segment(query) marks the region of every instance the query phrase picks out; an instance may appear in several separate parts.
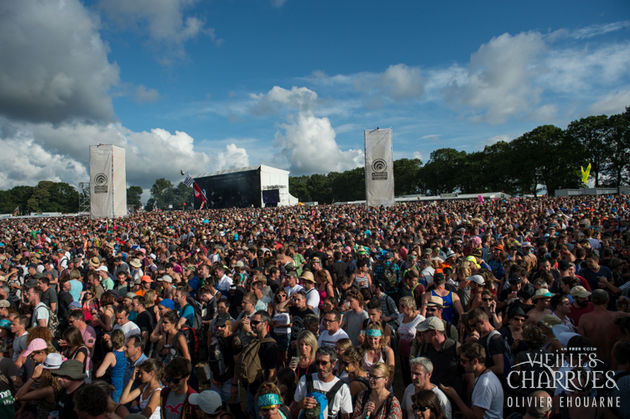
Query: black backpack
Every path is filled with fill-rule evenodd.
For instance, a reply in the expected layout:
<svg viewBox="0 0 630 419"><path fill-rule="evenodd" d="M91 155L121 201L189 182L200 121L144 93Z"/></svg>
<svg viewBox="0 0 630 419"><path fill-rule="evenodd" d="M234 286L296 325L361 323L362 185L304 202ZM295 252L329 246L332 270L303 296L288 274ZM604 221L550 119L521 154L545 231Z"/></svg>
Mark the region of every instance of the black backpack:
<svg viewBox="0 0 630 419"><path fill-rule="evenodd" d="M491 339L495 336L500 336L502 340L504 348L503 349L503 354L504 368L502 377L498 378L506 378L510 371L511 367L514 363L514 358L510 347L508 343L506 338L498 331L495 329L491 331L486 339L485 345L486 353L489 354L489 348Z"/></svg>
<svg viewBox="0 0 630 419"><path fill-rule="evenodd" d="M382 276L382 283L386 291L390 291L395 289L398 285L398 281L396 272L392 264L388 265L385 265Z"/></svg>

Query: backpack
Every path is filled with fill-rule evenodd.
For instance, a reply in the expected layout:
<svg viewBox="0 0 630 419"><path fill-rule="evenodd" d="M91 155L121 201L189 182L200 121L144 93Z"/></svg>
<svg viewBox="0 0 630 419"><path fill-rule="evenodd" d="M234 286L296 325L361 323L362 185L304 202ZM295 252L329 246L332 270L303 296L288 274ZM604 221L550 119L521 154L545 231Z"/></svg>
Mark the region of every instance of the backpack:
<svg viewBox="0 0 630 419"><path fill-rule="evenodd" d="M504 336L500 332L495 329L489 333L487 338L485 348L488 355L489 353L489 347L491 339L495 336L500 336L502 340L504 348L503 351L504 368L503 373L501 378L506 378L509 373L511 369L511 366L514 362L514 358L511 349Z"/></svg>
<svg viewBox="0 0 630 419"><path fill-rule="evenodd" d="M183 325L178 333L182 334L185 338L191 358L191 363L194 367L198 360L199 348L199 341L197 333L195 329L190 327L191 326Z"/></svg>
<svg viewBox="0 0 630 419"><path fill-rule="evenodd" d="M382 276L383 280L382 281L384 288L389 291L393 290L397 287L398 283L397 276L392 264L388 265L385 265Z"/></svg>
<svg viewBox="0 0 630 419"><path fill-rule="evenodd" d="M276 342L273 338L266 336L265 338L252 340L249 345L245 347L241 353L240 360L238 364L239 370L239 375L240 379L248 384L251 384L262 378L263 371L259 355L259 351L262 344L265 343Z"/></svg>
<svg viewBox="0 0 630 419"><path fill-rule="evenodd" d="M337 393L345 383L343 380L339 379L333 386L330 390L325 393L319 390L315 390L313 384L313 374L306 374L306 391L307 395L315 392L324 394L327 401L328 406L332 406L335 397ZM330 418L332 417L330 409L328 412L328 417ZM325 406L320 410L324 410ZM320 401L320 407L322 404Z"/></svg>
<svg viewBox="0 0 630 419"><path fill-rule="evenodd" d="M47 328L49 329L53 337L56 337L56 335L59 329L59 321L57 315L44 303L39 303L44 307L45 307L48 312L49 316Z"/></svg>
<svg viewBox="0 0 630 419"><path fill-rule="evenodd" d="M193 307L194 311L194 317L192 327L196 330L200 330L202 327L202 309L199 303L195 300L191 298L187 298L187 303Z"/></svg>

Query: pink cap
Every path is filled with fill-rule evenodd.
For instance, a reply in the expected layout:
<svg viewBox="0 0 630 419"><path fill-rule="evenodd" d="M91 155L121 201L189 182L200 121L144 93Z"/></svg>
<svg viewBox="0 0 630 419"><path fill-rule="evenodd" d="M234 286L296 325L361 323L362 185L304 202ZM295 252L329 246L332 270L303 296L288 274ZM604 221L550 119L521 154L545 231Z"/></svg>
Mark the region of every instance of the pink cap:
<svg viewBox="0 0 630 419"><path fill-rule="evenodd" d="M47 349L48 346L45 340L40 338L34 338L29 344L27 348L23 353L24 356L27 357L33 352L35 351L39 351Z"/></svg>

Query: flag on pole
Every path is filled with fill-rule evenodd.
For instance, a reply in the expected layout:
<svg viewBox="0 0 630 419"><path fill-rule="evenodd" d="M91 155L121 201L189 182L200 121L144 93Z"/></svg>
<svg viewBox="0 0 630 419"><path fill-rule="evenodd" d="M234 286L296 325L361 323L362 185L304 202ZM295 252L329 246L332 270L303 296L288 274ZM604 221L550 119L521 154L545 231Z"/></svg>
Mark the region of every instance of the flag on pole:
<svg viewBox="0 0 630 419"><path fill-rule="evenodd" d="M206 196L196 182L193 182L193 187L195 195L195 197L203 202L206 202L207 200Z"/></svg>
<svg viewBox="0 0 630 419"><path fill-rule="evenodd" d="M187 187L191 187L193 185L194 181L194 179L188 174L186 174L185 180L183 182Z"/></svg>

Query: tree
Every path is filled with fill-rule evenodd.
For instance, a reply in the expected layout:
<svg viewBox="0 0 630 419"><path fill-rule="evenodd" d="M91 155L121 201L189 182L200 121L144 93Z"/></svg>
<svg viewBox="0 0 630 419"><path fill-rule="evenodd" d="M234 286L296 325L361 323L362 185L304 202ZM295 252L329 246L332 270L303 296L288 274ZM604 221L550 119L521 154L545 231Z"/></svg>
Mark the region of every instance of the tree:
<svg viewBox="0 0 630 419"><path fill-rule="evenodd" d="M422 164L421 159L412 159L402 158L404 159L395 160L393 166L395 189L395 196L401 195L412 194L418 193L420 184L419 171Z"/></svg>
<svg viewBox="0 0 630 419"><path fill-rule="evenodd" d="M580 165L585 167L591 162L591 173L595 183L595 187L599 187L600 183L600 174L604 167L608 165L608 159L610 152L610 144L606 142L609 131L609 123L608 118L603 114L598 116L590 116L570 123L565 131L568 137L576 142L581 147L579 151L582 155L580 159Z"/></svg>
<svg viewBox="0 0 630 419"><path fill-rule="evenodd" d="M608 120L609 129L605 141L611 152L608 160L604 169L606 174L611 178L617 188L623 184L628 182L630 174L630 107L622 114L612 115Z"/></svg>
<svg viewBox="0 0 630 419"><path fill-rule="evenodd" d="M172 200L172 191L173 187L172 182L164 178L158 178L155 182L151 189L151 196L154 200L155 206L160 209L167 209L170 200Z"/></svg>
<svg viewBox="0 0 630 419"><path fill-rule="evenodd" d="M127 190L127 205L133 208L133 209L137 209L142 207L141 196L144 190L139 186L130 186Z"/></svg>
<svg viewBox="0 0 630 419"><path fill-rule="evenodd" d="M461 184L462 173L460 172L461 166L466 156L465 151L460 151L450 148L437 149L431 153L429 161L422 169L421 176L424 181L427 188L433 193L437 194L454 192Z"/></svg>

